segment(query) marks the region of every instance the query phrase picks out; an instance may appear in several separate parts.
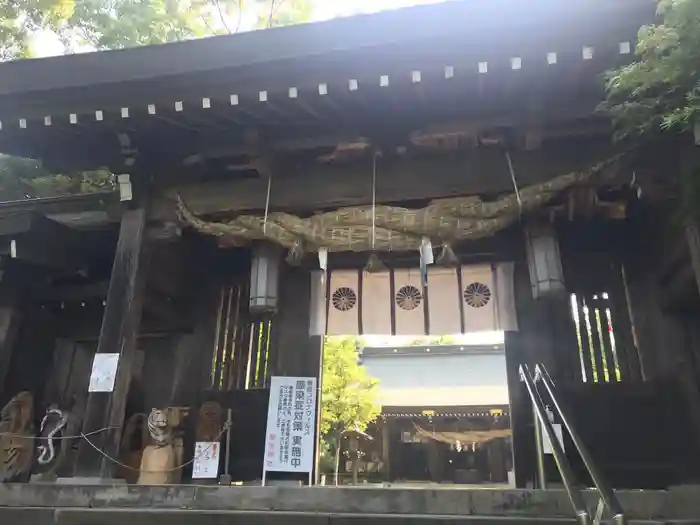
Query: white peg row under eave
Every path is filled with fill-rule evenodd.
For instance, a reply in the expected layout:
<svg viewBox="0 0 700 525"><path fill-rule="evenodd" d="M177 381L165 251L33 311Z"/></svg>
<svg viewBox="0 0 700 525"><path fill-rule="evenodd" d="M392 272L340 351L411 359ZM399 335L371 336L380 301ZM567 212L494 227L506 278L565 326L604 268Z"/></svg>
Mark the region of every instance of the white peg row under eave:
<svg viewBox="0 0 700 525"><path fill-rule="evenodd" d="M629 41L618 42L618 52L623 55L632 54L634 45ZM582 46L581 51L581 59L586 60L592 60L595 56L595 48L591 46ZM512 70L519 70L523 68L523 62L522 57L510 57L509 62ZM554 65L558 63L558 56L557 52L552 51L545 54L547 65ZM445 80L454 78L456 74L456 67L448 64L444 69L444 76ZM410 73L412 83L421 83L423 79L422 71L413 69ZM476 71L480 74L487 74L489 70L489 65L487 61L478 61ZM317 87L319 95L323 96L329 94L329 87L327 83L319 83ZM379 80L379 87L390 87L390 75L380 75ZM359 87L359 81L351 78L348 82L348 91L357 91ZM299 92L298 87L288 87L288 97L292 99L298 98ZM268 102L268 90L260 90L257 99L261 102ZM205 109L211 108L211 98L202 96L201 107ZM239 106L239 94L230 94L230 106ZM130 118L130 107L121 107L120 114L122 119ZM20 129L25 129L30 125L26 118L21 118L17 121ZM176 112L184 111L184 101L176 101L173 106ZM104 121L104 114L102 110L94 110L95 121ZM70 124L78 124L78 115L72 112L68 117ZM157 111L155 104L148 104L147 108L148 114L155 115ZM44 119L44 126L53 126L52 117L47 115ZM0 130L4 129L3 124L0 120Z"/></svg>

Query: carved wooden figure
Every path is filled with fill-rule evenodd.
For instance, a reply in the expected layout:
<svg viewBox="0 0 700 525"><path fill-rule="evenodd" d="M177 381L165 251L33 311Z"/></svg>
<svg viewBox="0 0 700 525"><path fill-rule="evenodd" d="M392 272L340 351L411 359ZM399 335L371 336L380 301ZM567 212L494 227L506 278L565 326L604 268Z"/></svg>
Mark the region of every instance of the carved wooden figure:
<svg viewBox="0 0 700 525"><path fill-rule="evenodd" d="M148 429L153 443L145 447L141 461L140 474L138 481L138 485L155 485L170 484L176 465L175 451L172 442L172 428L169 424L167 410L153 408L148 418Z"/></svg>
<svg viewBox="0 0 700 525"><path fill-rule="evenodd" d="M220 438L222 421L222 409L220 404L212 401L203 403L200 409L197 423L196 436L196 441L207 442L211 442L216 441Z"/></svg>
<svg viewBox="0 0 700 525"><path fill-rule="evenodd" d="M0 482L24 482L28 481L33 462L34 450L33 403L33 395L29 392L25 391L16 395L0 412Z"/></svg>
<svg viewBox="0 0 700 525"><path fill-rule="evenodd" d="M67 439L62 439L67 436L66 431L69 420L69 412L61 410L57 405L52 405L47 408L44 416L41 421L39 433L37 438L36 455L36 464L34 470L42 479L50 479L60 466L65 456L66 449L70 446Z"/></svg>

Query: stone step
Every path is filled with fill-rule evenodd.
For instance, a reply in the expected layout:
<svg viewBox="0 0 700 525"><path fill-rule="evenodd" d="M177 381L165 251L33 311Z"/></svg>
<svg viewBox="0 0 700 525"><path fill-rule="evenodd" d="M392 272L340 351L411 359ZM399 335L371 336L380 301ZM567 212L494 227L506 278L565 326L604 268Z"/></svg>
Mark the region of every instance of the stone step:
<svg viewBox="0 0 700 525"><path fill-rule="evenodd" d="M484 516L418 515L384 514L338 514L263 512L149 509L25 508L0 508L0 523L16 525L369 525L373 524L390 525L576 525L576 520L572 518L552 518ZM629 525L700 525L700 520L670 521L632 520Z"/></svg>
<svg viewBox="0 0 700 525"><path fill-rule="evenodd" d="M570 519L573 514L566 492L559 490L462 489L403 488L257 487L189 486L184 485L151 487L118 485L84 486L45 484L0 484L0 508L45 508L49 511L105 510L142 512L148 509L165 511L246 512L257 515L262 514L314 516L361 516L401 516L437 517L440 521L446 516L458 516L462 519L508 518L528 519L559 518ZM668 521L700 518L700 491L696 486L667 491L617 491L618 497L629 520L653 520ZM599 496L591 490L583 493L589 509L595 509ZM0 518L0 525L7 522Z"/></svg>

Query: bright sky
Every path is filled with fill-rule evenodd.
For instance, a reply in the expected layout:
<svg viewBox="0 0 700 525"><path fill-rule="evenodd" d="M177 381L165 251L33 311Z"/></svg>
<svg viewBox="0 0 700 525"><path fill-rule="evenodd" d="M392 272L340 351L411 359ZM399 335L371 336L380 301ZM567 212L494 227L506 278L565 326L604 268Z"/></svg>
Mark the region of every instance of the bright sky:
<svg viewBox="0 0 700 525"><path fill-rule="evenodd" d="M363 13L370 13L406 7L421 4L438 3L445 0L312 0L314 5L313 20L317 21ZM63 47L57 36L53 33L44 31L33 36L31 44L32 55L36 57L45 57L63 54ZM251 25L245 23L244 16L243 29Z"/></svg>

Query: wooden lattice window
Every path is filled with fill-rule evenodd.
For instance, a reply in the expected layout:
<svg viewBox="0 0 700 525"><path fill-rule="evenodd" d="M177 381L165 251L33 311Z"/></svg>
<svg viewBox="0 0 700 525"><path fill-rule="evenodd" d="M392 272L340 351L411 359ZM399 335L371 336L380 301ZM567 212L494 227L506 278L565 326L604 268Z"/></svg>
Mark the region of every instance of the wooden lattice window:
<svg viewBox="0 0 700 525"><path fill-rule="evenodd" d="M211 389L222 391L262 388L269 384L270 375L274 372L271 359L273 318L269 317L253 318L247 310L247 290L237 285L223 286L219 292L216 325L215 342L211 365Z"/></svg>
<svg viewBox="0 0 700 525"><path fill-rule="evenodd" d="M628 368L626 349L622 347L616 333L616 324L615 311L610 294L606 291L594 294L571 294L571 302L572 312L575 324L582 378L584 382L594 383L611 382L619 382L626 378L625 372Z"/></svg>

